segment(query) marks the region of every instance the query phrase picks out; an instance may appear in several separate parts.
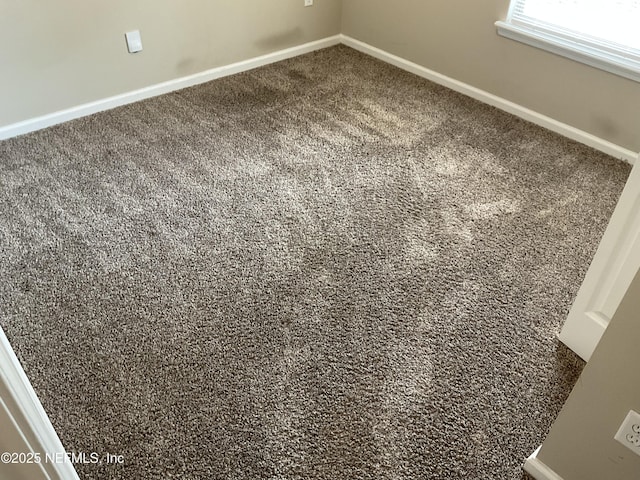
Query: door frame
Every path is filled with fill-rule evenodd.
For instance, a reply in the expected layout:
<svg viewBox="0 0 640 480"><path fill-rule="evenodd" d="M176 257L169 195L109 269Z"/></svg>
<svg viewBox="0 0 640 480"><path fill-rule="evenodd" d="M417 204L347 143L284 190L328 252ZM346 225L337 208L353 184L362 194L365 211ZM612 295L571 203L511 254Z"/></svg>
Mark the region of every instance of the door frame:
<svg viewBox="0 0 640 480"><path fill-rule="evenodd" d="M640 156L634 165L605 232L558 338L587 362L589 359L640 267Z"/></svg>
<svg viewBox="0 0 640 480"><path fill-rule="evenodd" d="M14 427L14 431L5 433L20 436L22 441L28 446L29 452L14 452L18 453L38 453L40 457L39 466L43 474L42 478L50 480L80 480L71 461L57 462L47 460L46 453L52 458L67 458L65 450L57 434L25 373L2 328L0 326L0 406L10 418Z"/></svg>

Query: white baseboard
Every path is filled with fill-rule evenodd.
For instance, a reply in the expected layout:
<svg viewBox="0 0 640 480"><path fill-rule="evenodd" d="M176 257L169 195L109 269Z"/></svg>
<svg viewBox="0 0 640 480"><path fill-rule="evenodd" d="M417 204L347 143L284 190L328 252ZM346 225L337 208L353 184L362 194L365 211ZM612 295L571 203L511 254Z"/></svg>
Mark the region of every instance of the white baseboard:
<svg viewBox="0 0 640 480"><path fill-rule="evenodd" d="M632 151L593 135L502 98L424 67L345 35L341 35L341 43L419 76L507 112L559 134L634 165L639 153Z"/></svg>
<svg viewBox="0 0 640 480"><path fill-rule="evenodd" d="M584 361L588 362L595 349L603 335L609 323L610 319L600 312L592 311L585 312L580 310L590 298L585 299L581 294L580 299L576 298L569 314L557 338L575 353L581 357ZM586 276L583 282L584 288L591 285L589 284ZM613 279L607 278L610 284L619 279ZM587 277L593 281L592 276ZM604 290L605 287L597 285Z"/></svg>
<svg viewBox="0 0 640 480"><path fill-rule="evenodd" d="M163 94L255 68L341 43L405 70L519 117L615 157L633 164L638 157L637 153L519 105L389 53L343 34L334 36L232 64L215 68L202 72L74 107L31 119L0 127L0 140L10 138L95 113Z"/></svg>
<svg viewBox="0 0 640 480"><path fill-rule="evenodd" d="M536 480L564 480L545 464L538 459L537 455L541 447L539 447L525 462L523 469Z"/></svg>
<svg viewBox="0 0 640 480"><path fill-rule="evenodd" d="M2 402L2 407L10 418L13 425L14 431L1 432L6 441L17 441L19 436L21 443L31 451L15 453L38 453L41 458L40 466L44 478L51 480L80 480L71 462L46 462L46 454L60 454L64 458L65 450L47 415L18 360L4 332L0 326L0 398Z"/></svg>
<svg viewBox="0 0 640 480"><path fill-rule="evenodd" d="M71 120L174 91L245 71L335 45L340 43L340 34L316 41L293 47L232 64L219 67L122 94L99 100L49 114L8 125L0 128L0 140L6 139L41 129Z"/></svg>

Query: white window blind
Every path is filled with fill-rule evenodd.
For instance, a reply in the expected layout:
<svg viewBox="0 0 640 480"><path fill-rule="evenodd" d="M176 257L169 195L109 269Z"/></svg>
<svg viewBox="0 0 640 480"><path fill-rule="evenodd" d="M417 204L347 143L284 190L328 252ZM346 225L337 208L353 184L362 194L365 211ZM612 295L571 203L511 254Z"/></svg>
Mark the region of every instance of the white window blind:
<svg viewBox="0 0 640 480"><path fill-rule="evenodd" d="M572 58L632 79L640 81L640 0L512 0L506 22L497 22L498 30L501 35Z"/></svg>

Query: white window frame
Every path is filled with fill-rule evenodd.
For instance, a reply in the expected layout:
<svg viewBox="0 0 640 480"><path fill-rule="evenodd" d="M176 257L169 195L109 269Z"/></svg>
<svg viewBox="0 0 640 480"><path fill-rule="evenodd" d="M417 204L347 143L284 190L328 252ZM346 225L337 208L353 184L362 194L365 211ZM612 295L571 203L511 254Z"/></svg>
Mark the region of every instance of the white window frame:
<svg viewBox="0 0 640 480"><path fill-rule="evenodd" d="M499 35L547 51L566 57L571 59L609 72L635 81L640 82L640 59L634 55L629 55L629 51L613 49L595 40L591 41L572 35L570 31L566 30L548 28L544 25L532 23L526 24L513 20L517 0L511 0L509 10L505 21L499 21L495 23Z"/></svg>

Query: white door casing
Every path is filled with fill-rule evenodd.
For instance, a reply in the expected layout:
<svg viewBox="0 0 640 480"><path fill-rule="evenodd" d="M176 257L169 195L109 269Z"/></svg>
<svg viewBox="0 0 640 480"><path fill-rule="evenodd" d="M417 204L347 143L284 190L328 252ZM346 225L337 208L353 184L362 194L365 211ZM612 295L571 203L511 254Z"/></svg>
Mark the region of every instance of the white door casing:
<svg viewBox="0 0 640 480"><path fill-rule="evenodd" d="M19 362L4 332L0 326L0 423L3 427L0 449L4 453L38 454L40 462L34 462L34 455L29 456L24 462L19 461L8 465L0 463L0 477L15 478L22 478L50 480L80 480L71 461L47 461L46 453L55 459L66 457L64 448L48 417ZM59 454L56 458L53 454Z"/></svg>
<svg viewBox="0 0 640 480"><path fill-rule="evenodd" d="M587 362L589 359L640 266L640 158L633 168L606 230L558 338Z"/></svg>

